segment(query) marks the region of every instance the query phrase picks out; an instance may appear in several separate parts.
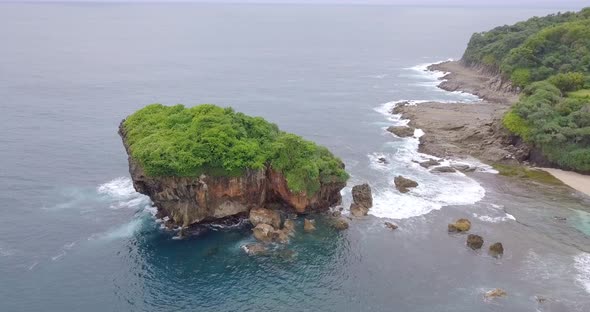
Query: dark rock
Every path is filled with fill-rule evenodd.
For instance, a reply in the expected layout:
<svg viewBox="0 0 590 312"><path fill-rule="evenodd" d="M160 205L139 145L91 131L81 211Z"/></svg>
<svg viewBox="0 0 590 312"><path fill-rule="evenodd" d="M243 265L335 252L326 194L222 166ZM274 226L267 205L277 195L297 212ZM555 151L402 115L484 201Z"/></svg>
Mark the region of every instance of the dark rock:
<svg viewBox="0 0 590 312"><path fill-rule="evenodd" d="M367 208L371 208L373 204L372 192L370 186L366 183L363 184L354 186L352 189L352 192L353 202L363 206Z"/></svg>
<svg viewBox="0 0 590 312"><path fill-rule="evenodd" d="M500 257L503 255L504 251L502 243L498 242L496 243L495 243L489 247L489 254L494 257Z"/></svg>
<svg viewBox="0 0 590 312"><path fill-rule="evenodd" d="M471 226L471 222L467 219L461 218L463 219L458 219L455 223L451 224L448 224L448 232L464 232L469 231Z"/></svg>
<svg viewBox="0 0 590 312"><path fill-rule="evenodd" d="M440 162L436 160L432 159L429 159L429 160L422 162L419 163L421 167L428 168L432 166L436 166L440 165Z"/></svg>
<svg viewBox="0 0 590 312"><path fill-rule="evenodd" d="M332 212L332 216L335 217L340 217L342 215L341 211L337 210L337 211Z"/></svg>
<svg viewBox="0 0 590 312"><path fill-rule="evenodd" d="M389 162L386 158L382 157L380 157L377 159L378 163L387 164L389 164Z"/></svg>
<svg viewBox="0 0 590 312"><path fill-rule="evenodd" d="M418 183L410 179L406 178L402 176L399 176L395 177L394 182L396 187L401 193L405 193L409 192L409 188L413 188L418 186Z"/></svg>
<svg viewBox="0 0 590 312"><path fill-rule="evenodd" d="M398 226L390 222L384 222L385 226L390 229L392 230L396 230L398 227Z"/></svg>
<svg viewBox="0 0 590 312"><path fill-rule="evenodd" d="M483 246L484 241L482 237L478 235L473 234L469 234L467 238L467 246L468 246L474 250L479 249Z"/></svg>
<svg viewBox="0 0 590 312"><path fill-rule="evenodd" d="M397 136L402 138L407 137L412 137L414 134L415 129L411 127L403 126L391 126L387 128L388 132L392 133Z"/></svg>
<svg viewBox="0 0 590 312"><path fill-rule="evenodd" d="M430 172L448 173L453 173L457 171L453 168L449 166L438 166L440 167L435 167L429 171L432 171Z"/></svg>

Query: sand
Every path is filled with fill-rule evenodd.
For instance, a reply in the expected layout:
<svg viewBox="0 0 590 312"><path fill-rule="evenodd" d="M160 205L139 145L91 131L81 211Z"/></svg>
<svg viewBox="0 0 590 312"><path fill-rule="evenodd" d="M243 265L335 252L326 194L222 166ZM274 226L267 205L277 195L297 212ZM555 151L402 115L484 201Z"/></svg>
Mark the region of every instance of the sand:
<svg viewBox="0 0 590 312"><path fill-rule="evenodd" d="M549 173L567 185L578 191L590 196L590 175L585 175L574 172L561 170L562 169L544 168L537 168L545 171Z"/></svg>

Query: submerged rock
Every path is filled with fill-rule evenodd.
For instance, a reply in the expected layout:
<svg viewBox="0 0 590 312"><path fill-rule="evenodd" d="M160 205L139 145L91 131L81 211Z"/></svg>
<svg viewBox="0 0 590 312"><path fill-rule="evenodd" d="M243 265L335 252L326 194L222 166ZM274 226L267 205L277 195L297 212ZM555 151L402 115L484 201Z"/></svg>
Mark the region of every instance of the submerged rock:
<svg viewBox="0 0 590 312"><path fill-rule="evenodd" d="M390 222L384 222L385 226L390 229L392 230L396 230L398 227L398 226Z"/></svg>
<svg viewBox="0 0 590 312"><path fill-rule="evenodd" d="M283 232L287 233L289 235L294 235L295 229L295 223L293 220L289 219L288 219L284 221L283 228Z"/></svg>
<svg viewBox="0 0 590 312"><path fill-rule="evenodd" d="M387 164L389 164L389 161L387 159L383 157L379 157L377 160L378 163Z"/></svg>
<svg viewBox="0 0 590 312"><path fill-rule="evenodd" d="M494 257L500 257L503 255L504 251L504 249L502 243L498 242L496 243L495 243L489 247L489 254Z"/></svg>
<svg viewBox="0 0 590 312"><path fill-rule="evenodd" d="M304 221L304 230L307 234L308 233L312 232L316 230L315 223L315 221L314 220L306 219Z"/></svg>
<svg viewBox="0 0 590 312"><path fill-rule="evenodd" d="M432 166L436 166L440 165L440 162L436 160L432 159L430 159L428 160L423 162L419 162L419 165L423 167L424 168L428 168Z"/></svg>
<svg viewBox="0 0 590 312"><path fill-rule="evenodd" d="M488 291L484 294L484 298L489 299L491 299L503 297L507 295L507 292L502 289L498 288Z"/></svg>
<svg viewBox="0 0 590 312"><path fill-rule="evenodd" d="M482 237L478 235L473 234L469 234L467 238L467 243L466 241L467 246L475 250L478 249L480 249L483 245L484 241Z"/></svg>
<svg viewBox="0 0 590 312"><path fill-rule="evenodd" d="M397 136L402 138L406 137L410 137L414 135L415 129L411 127L403 126L391 126L387 128L388 132L392 133Z"/></svg>
<svg viewBox="0 0 590 312"><path fill-rule="evenodd" d="M335 229L340 231L345 230L349 228L349 225L347 221L342 218L338 218L333 222L333 226Z"/></svg>
<svg viewBox="0 0 590 312"><path fill-rule="evenodd" d="M418 186L417 182L410 179L404 177L400 175L400 176L395 177L394 182L395 185L398 190L402 193L406 193L410 191L409 188L413 188Z"/></svg>
<svg viewBox="0 0 590 312"><path fill-rule="evenodd" d="M264 244L258 243L253 243L242 246L242 249L249 255L255 256L258 255L263 255L267 254L268 249L267 248Z"/></svg>
<svg viewBox="0 0 590 312"><path fill-rule="evenodd" d="M264 208L254 208L250 210L249 219L253 226L257 226L259 224L268 224L272 226L277 229L280 228L281 222L281 217L278 211Z"/></svg>
<svg viewBox="0 0 590 312"><path fill-rule="evenodd" d="M457 171L453 168L449 166L437 166L439 167L435 167L429 171L432 171L430 172L448 173L453 173Z"/></svg>
<svg viewBox="0 0 590 312"><path fill-rule="evenodd" d="M468 219L462 218L456 221L456 222L452 224L448 224L448 232L464 232L469 231L471 227L471 223Z"/></svg>

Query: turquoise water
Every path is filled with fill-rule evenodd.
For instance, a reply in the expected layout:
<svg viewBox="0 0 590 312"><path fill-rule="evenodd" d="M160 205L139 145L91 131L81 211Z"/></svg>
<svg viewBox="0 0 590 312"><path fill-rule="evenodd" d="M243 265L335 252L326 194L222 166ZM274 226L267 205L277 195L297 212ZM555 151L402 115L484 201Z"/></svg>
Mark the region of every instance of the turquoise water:
<svg viewBox="0 0 590 312"><path fill-rule="evenodd" d="M381 6L129 4L0 4L0 9L0 83L2 98L0 121L0 210L0 311L535 311L587 311L590 306L590 245L587 230L588 199L568 189L530 185L482 172L465 175L432 175L411 161L425 156L417 153L417 139L395 139L383 128L402 122L386 112L398 100L473 101L472 96L438 90L436 77L422 71L425 64L460 56L471 33L555 10L517 9L414 8ZM137 109L152 102L193 104L210 103L232 106L245 113L262 116L285 129L327 146L344 161L352 177L343 193L345 206L350 202L350 185L368 181L374 189L375 206L367 218L351 221L347 232L335 232L317 215L318 232L303 234L301 218L296 235L287 246L276 246L268 256L248 257L241 247L253 241L248 227L228 229L213 226L182 240L174 239L176 233L161 229L148 198L134 192L128 176L127 159L116 130L120 120ZM462 216L473 220L473 231L484 236L486 244L502 240L507 252L501 260L464 248L465 236L446 234L446 223ZM392 179L398 173L416 178L421 187L403 196L393 190ZM496 301L484 301L483 292L498 287L506 289L510 296ZM382 225L384 221L393 221L401 227L393 233ZM376 157L386 157L391 163L386 166L376 163ZM544 306L536 302L537 295L549 299Z"/></svg>

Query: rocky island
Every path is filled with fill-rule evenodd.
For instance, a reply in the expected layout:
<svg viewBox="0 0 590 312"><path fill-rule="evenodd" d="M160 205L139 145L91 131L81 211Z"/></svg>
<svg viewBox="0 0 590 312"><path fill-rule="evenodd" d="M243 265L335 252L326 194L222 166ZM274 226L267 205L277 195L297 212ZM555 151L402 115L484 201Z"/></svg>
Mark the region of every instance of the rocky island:
<svg viewBox="0 0 590 312"><path fill-rule="evenodd" d="M168 106L154 103L139 110L120 123L119 132L128 155L129 169L135 189L151 198L161 217L167 217L172 224L185 227L191 225L235 216L246 215L254 208L278 209L283 208L300 214L315 211L325 210L341 201L340 191L346 184L348 178L343 162L325 148L298 136L281 131L277 126L259 117L251 117L228 108L206 104L188 108L182 105Z"/></svg>

